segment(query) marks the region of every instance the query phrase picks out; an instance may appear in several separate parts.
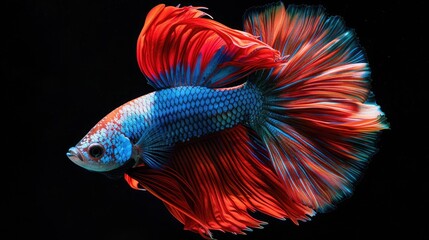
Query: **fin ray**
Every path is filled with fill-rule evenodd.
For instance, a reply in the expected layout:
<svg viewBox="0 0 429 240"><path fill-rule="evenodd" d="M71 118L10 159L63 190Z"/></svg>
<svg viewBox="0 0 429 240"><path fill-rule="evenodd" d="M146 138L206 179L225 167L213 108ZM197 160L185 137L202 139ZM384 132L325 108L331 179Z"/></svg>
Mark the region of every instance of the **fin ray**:
<svg viewBox="0 0 429 240"><path fill-rule="evenodd" d="M154 124L154 125L145 129L137 143L134 146L133 157L137 162L141 159L144 163L144 165L157 169L161 168L167 164L171 156L172 150L172 146L167 145L164 139L162 138L163 134L160 134L158 125Z"/></svg>
<svg viewBox="0 0 429 240"><path fill-rule="evenodd" d="M150 84L157 89L187 85L213 87L221 87L232 83L258 69L272 67L281 62L279 51L275 50L252 35L245 32L232 29L213 20L204 18L207 14L195 7L174 7L161 4L150 11L137 42L137 58L140 69L147 78Z"/></svg>
<svg viewBox="0 0 429 240"><path fill-rule="evenodd" d="M266 150L262 151L257 143L249 144L255 136L249 128L238 126L223 132L212 135L191 143L178 146L168 169L152 170L155 175L151 176L152 180L148 181L147 175L140 174L138 168L128 172L129 176L149 191L155 192L164 202L172 214L185 225L186 229L205 234L210 236L210 230L216 230L237 233L241 233L249 227L254 228L260 227L263 222L254 218L249 212L259 211L263 213L279 219L289 218L294 222L309 220L309 216L314 214L311 209L299 203L294 202L286 193L274 172L255 156L267 154ZM158 181L157 172L163 177L173 176L179 180L167 191L175 191L174 197L182 197L178 200L164 194L166 190L153 184Z"/></svg>
<svg viewBox="0 0 429 240"><path fill-rule="evenodd" d="M259 8L250 9L245 16L245 30L255 35L260 36L262 40L288 57L288 63L268 70L261 70L249 76L249 81L257 86L265 97L264 109L266 113L263 122L252 127L258 132L269 151L272 164L277 174L283 181L286 191L295 200L320 211L331 208L335 202L352 193L352 186L369 160L376 151L376 139L380 130L388 128L383 112L375 103L366 102L370 93L369 89L370 75L368 64L353 32L346 28L340 17L327 17L322 7L290 6L286 9L282 2Z"/></svg>

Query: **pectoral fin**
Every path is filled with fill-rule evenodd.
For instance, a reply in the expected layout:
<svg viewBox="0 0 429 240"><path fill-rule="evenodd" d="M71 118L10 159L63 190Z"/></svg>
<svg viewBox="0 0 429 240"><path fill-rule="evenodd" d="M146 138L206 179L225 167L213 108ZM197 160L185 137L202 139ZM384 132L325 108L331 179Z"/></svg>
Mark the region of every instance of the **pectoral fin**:
<svg viewBox="0 0 429 240"><path fill-rule="evenodd" d="M138 142L134 145L133 150L133 157L137 162L142 161L146 165L151 168L155 169L159 169L163 167L167 163L168 163L171 156L172 146L168 145L159 130L160 128L156 126L153 126L145 130Z"/></svg>

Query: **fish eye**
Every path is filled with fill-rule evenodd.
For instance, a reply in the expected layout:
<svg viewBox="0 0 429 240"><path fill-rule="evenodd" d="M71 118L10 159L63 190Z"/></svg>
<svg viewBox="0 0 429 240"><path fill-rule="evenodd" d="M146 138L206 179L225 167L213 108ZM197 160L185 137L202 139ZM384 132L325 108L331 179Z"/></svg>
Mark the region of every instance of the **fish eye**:
<svg viewBox="0 0 429 240"><path fill-rule="evenodd" d="M92 159L96 160L102 157L105 151L104 147L100 144L96 143L89 145L89 152L88 150L89 155Z"/></svg>

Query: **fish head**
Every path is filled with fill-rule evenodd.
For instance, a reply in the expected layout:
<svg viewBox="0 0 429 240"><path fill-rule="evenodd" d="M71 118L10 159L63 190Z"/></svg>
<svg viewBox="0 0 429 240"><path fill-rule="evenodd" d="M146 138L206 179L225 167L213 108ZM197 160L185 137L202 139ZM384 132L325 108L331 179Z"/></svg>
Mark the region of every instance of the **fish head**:
<svg viewBox="0 0 429 240"><path fill-rule="evenodd" d="M91 171L100 172L105 172L117 169L126 163L132 157L132 144L128 137L120 131L120 126L113 121L104 121L102 120L82 138L82 140L76 144L76 146L70 148L66 154L71 161L79 166Z"/></svg>

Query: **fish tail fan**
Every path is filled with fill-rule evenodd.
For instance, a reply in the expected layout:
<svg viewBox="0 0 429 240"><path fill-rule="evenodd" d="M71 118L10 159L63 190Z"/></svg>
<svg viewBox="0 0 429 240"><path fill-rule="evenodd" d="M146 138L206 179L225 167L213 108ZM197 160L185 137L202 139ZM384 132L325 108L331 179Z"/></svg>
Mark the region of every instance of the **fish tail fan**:
<svg viewBox="0 0 429 240"><path fill-rule="evenodd" d="M167 208L174 217L183 224L185 229L201 234L205 238L213 238L212 231L230 232L236 234L246 234L245 231L252 231L251 228L261 228L267 223L259 220L252 214L256 211L281 220L289 219L295 223L308 220L314 215L314 211L303 204L293 200L284 189L281 182L271 168L263 163L269 158L267 152L256 136L253 130L243 126L236 127L176 146L170 162L162 168L155 169L144 166L133 168L126 173L125 178L131 187L136 189L143 188L164 202Z"/></svg>
<svg viewBox="0 0 429 240"><path fill-rule="evenodd" d="M264 98L263 108L258 123L251 125L268 149L273 169L282 182L285 189L294 200L319 211L327 210L339 200L352 193L353 183L357 180L368 161L377 150L376 142L379 131L388 127L385 116L371 96L370 89L370 70L362 50L353 31L345 27L343 20L338 17L328 17L322 7L290 6L286 9L281 2L262 7L249 9L244 16L244 29L286 56L287 62L271 69L258 71L248 77L249 83L253 84L261 91Z"/></svg>

